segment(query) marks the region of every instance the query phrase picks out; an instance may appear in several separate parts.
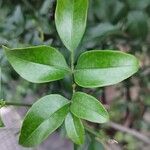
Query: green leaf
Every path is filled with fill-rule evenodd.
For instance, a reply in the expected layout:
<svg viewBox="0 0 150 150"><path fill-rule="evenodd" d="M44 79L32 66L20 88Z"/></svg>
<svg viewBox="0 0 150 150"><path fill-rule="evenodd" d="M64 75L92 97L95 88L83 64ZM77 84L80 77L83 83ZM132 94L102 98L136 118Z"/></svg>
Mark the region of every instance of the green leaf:
<svg viewBox="0 0 150 150"><path fill-rule="evenodd" d="M105 149L102 143L99 142L94 139L93 139L91 143L89 145L88 150L105 150Z"/></svg>
<svg viewBox="0 0 150 150"><path fill-rule="evenodd" d="M18 49L20 48L11 50L5 47L4 48L8 59L12 66L20 76L29 81L35 83L41 83L53 81L61 79L68 73L69 73L69 69L63 56L60 52L55 49L51 47L45 46L35 46L33 47L24 48Z"/></svg>
<svg viewBox="0 0 150 150"><path fill-rule="evenodd" d="M141 0L143 1L139 0L127 0L128 5L130 8L131 9L137 9L135 10L140 9L141 10L146 8L150 5L150 1L148 0Z"/></svg>
<svg viewBox="0 0 150 150"><path fill-rule="evenodd" d="M5 101L2 99L0 99L0 108L4 107L5 105Z"/></svg>
<svg viewBox="0 0 150 150"><path fill-rule="evenodd" d="M73 96L72 101L73 101L71 105L71 112L76 116L79 118L81 118L92 122L99 123L103 123L107 122L109 118L108 114L106 110L103 106L97 99L92 96L89 95L82 92L76 92Z"/></svg>
<svg viewBox="0 0 150 150"><path fill-rule="evenodd" d="M52 8L52 6L54 2L51 0L46 0L44 1L43 2L43 3L39 12L40 12L40 14L44 15L48 15L49 12Z"/></svg>
<svg viewBox="0 0 150 150"><path fill-rule="evenodd" d="M84 130L84 128L82 123L81 120L72 114L70 113L69 112L65 120L65 125L68 137L75 143L81 145L79 144L83 144L84 140L84 133L85 135Z"/></svg>
<svg viewBox="0 0 150 150"><path fill-rule="evenodd" d="M142 11L132 11L128 14L127 19L127 32L129 32L129 33L132 37L139 38L146 38L146 37L148 33L148 21L147 23L148 18L147 14Z"/></svg>
<svg viewBox="0 0 150 150"><path fill-rule="evenodd" d="M77 47L80 42L85 30L87 17L88 5L88 0L57 0L57 5L55 15L55 21L57 30L60 37L67 49L71 50L71 51L77 48Z"/></svg>
<svg viewBox="0 0 150 150"><path fill-rule="evenodd" d="M138 60L133 56L132 55L117 51L105 50L92 50L94 51L89 51L82 54L79 58L75 71L75 82L79 85L83 87L87 87L87 88L91 87L92 88L97 87L101 87L115 84L120 82L134 74L136 72L137 72L139 65Z"/></svg>
<svg viewBox="0 0 150 150"><path fill-rule="evenodd" d="M83 144L82 145L78 145L74 143L74 150L86 150L87 148L87 147L91 141L91 140L88 134L86 132L85 137L85 139Z"/></svg>
<svg viewBox="0 0 150 150"><path fill-rule="evenodd" d="M113 12L111 17L112 21L116 23L117 22L119 21L126 16L127 12L127 5L126 7L125 3L122 2L117 0L114 4L113 7L114 7Z"/></svg>
<svg viewBox="0 0 150 150"><path fill-rule="evenodd" d="M100 38L115 34L118 34L122 32L119 31L119 27L117 26L115 26L109 23L105 22L106 23L101 23L96 26L97 27L93 27L87 32L89 33L87 33L89 37L88 36L89 39L96 38Z"/></svg>
<svg viewBox="0 0 150 150"><path fill-rule="evenodd" d="M50 95L48 95L42 98L35 103L33 105L27 114L23 122L19 142L20 144L26 147L31 147L35 146L39 144L45 139L54 131L61 125L65 118L69 110L69 101L65 98L60 95L54 94Z"/></svg>
<svg viewBox="0 0 150 150"><path fill-rule="evenodd" d="M16 24L21 26L24 22L24 18L22 10L20 5L17 5L13 14L14 15L10 17L9 20L10 24L12 22L16 23Z"/></svg>

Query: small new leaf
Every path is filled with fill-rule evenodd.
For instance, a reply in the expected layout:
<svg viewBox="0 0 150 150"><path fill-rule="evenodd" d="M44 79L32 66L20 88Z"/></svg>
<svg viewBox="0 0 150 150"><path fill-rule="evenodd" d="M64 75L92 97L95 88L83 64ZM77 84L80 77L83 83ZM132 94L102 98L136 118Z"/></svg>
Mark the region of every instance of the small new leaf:
<svg viewBox="0 0 150 150"><path fill-rule="evenodd" d="M72 113L79 118L81 118L92 122L99 123L103 123L107 122L109 118L108 114L106 110L100 102L95 98L94 97L82 92L76 92L73 96L72 101L73 101L71 105L71 109L70 107Z"/></svg>
<svg viewBox="0 0 150 150"><path fill-rule="evenodd" d="M65 118L69 110L69 101L65 98L60 95L54 94L50 94L52 95L48 95L42 98L35 103L33 105L28 112L23 122L23 123L20 136L19 141L20 144L26 147L32 147L38 145L45 139L54 131L61 125Z"/></svg>
<svg viewBox="0 0 150 150"><path fill-rule="evenodd" d="M80 42L85 30L87 17L88 5L88 0L57 0L57 5L55 15L55 21L57 30L60 37L67 49L72 50L76 49L78 45Z"/></svg>
<svg viewBox="0 0 150 150"><path fill-rule="evenodd" d="M117 51L105 50L92 50L94 51L89 51L82 54L79 58L75 71L75 82L79 85L83 87L90 88L101 87L115 84L120 82L134 74L138 70L139 66L138 60L133 56L132 55Z"/></svg>
<svg viewBox="0 0 150 150"><path fill-rule="evenodd" d="M64 58L62 54L54 48L47 46L36 46L32 47L24 48L13 49L11 50L5 47L3 47L5 50L6 55L9 61L12 66L20 76L29 81L35 83L41 83L53 81L58 80L64 78L65 75L69 73L69 69Z"/></svg>
<svg viewBox="0 0 150 150"><path fill-rule="evenodd" d="M72 114L70 113L69 112L65 120L65 125L68 137L75 143L81 145L79 144L83 144L84 140L84 133L85 135L84 130L84 128L82 123L81 120Z"/></svg>

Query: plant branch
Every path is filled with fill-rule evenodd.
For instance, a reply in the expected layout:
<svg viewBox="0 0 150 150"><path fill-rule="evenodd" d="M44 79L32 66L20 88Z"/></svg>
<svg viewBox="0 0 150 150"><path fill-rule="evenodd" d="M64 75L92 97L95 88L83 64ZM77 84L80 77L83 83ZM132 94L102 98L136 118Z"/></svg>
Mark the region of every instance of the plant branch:
<svg viewBox="0 0 150 150"><path fill-rule="evenodd" d="M150 145L150 138L133 129L128 128L121 125L113 122L110 122L107 124L108 126L109 127L119 131L129 134L141 141L145 143ZM91 127L86 123L84 123L84 126L87 131L88 132L92 134L96 137L97 137L101 140L105 138L97 131L93 128Z"/></svg>
<svg viewBox="0 0 150 150"><path fill-rule="evenodd" d="M128 128L121 125L113 122L109 122L108 125L110 127L114 129L122 132L127 133L142 141L145 143L150 145L150 138L148 138L148 137L133 129Z"/></svg>
<svg viewBox="0 0 150 150"><path fill-rule="evenodd" d="M31 104L26 104L28 103L24 104L26 103L22 103L8 102L4 101L6 107L7 106L12 106L25 107L31 107L33 105Z"/></svg>
<svg viewBox="0 0 150 150"><path fill-rule="evenodd" d="M99 139L103 139L103 136L97 131L91 127L86 123L84 123L84 128L85 126L86 131L90 133L96 137L101 138Z"/></svg>
<svg viewBox="0 0 150 150"><path fill-rule="evenodd" d="M133 129L128 128L119 124L113 122L109 122L107 125L109 126L107 127L110 127L114 129L122 132L127 133L144 142L145 143L150 145L150 138ZM88 132L94 135L94 136L100 138L98 139L103 139L103 136L97 131L91 127L86 123L84 123L84 126L87 131ZM3 106L11 106L26 107L30 107L33 105L31 104L26 104L10 102L3 101Z"/></svg>
<svg viewBox="0 0 150 150"><path fill-rule="evenodd" d="M23 103L9 102L5 100L1 99L0 100L0 108L7 106L12 106L25 107L31 107L33 105L31 104Z"/></svg>
<svg viewBox="0 0 150 150"><path fill-rule="evenodd" d="M74 142L73 144L74 146L74 150L77 150L78 148L78 144L77 146Z"/></svg>
<svg viewBox="0 0 150 150"><path fill-rule="evenodd" d="M72 49L71 54L71 68L73 74L74 71L74 53Z"/></svg>
<svg viewBox="0 0 150 150"><path fill-rule="evenodd" d="M74 94L75 92L76 84L74 82L74 51L72 49L71 54L71 64L72 78L72 90Z"/></svg>

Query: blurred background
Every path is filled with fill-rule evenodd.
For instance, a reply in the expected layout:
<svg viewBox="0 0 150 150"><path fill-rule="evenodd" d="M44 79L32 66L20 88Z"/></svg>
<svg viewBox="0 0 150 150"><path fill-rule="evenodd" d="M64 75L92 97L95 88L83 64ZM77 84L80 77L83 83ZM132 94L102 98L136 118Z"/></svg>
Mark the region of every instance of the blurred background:
<svg viewBox="0 0 150 150"><path fill-rule="evenodd" d="M89 89L83 89L78 87L79 90L89 93L99 99L106 107L109 113L111 122L104 124L96 124L88 123L89 130L95 131L95 133L100 135L100 138L95 138L90 131L87 132L85 144L77 149L78 150L146 150L150 150L150 0L89 0L89 10L88 15L87 28L81 43L76 52L76 60L83 51L95 49L105 49L119 50L133 54L139 59L141 67L138 72L130 78L116 85L103 88ZM65 56L68 63L70 62L70 54L63 45L56 31L54 20L54 15L56 3L56 0L0 0L0 61L2 82L1 89L1 98L11 102L23 103L27 103L31 104L44 95L52 93L59 93L70 99L71 95L71 83L69 78L47 84L33 84L26 81L20 77L12 68L8 62L2 50L1 45L5 45L11 48L23 47L43 44L57 47L61 53ZM6 107L1 109L0 122L0 150L22 150L26 149L17 144L17 140L22 119L28 109L23 107ZM66 138L65 128L62 126L42 144L33 150L73 150L72 142Z"/></svg>

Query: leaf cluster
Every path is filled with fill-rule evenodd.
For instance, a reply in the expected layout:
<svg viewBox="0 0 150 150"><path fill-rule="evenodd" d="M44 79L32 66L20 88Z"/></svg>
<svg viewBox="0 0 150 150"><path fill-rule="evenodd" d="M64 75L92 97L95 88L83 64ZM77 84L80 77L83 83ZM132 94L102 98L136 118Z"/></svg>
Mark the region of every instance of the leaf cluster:
<svg viewBox="0 0 150 150"><path fill-rule="evenodd" d="M78 0L74 1L66 0L57 0L57 4L55 14L55 22L57 30L62 42L69 51L71 58L70 64L67 63L63 55L54 47L42 45L23 48L15 48L11 49L4 46L6 56L15 71L23 78L33 83L43 83L50 82L62 79L68 76L72 76L73 85L75 84L84 88L93 88L106 86L115 84L120 82L137 72L139 65L138 60L132 55L117 51L109 50L90 50L81 54L78 59L76 66L74 62L74 52L78 50L78 46L85 32L88 8L88 0ZM47 95L35 102L26 115L22 127L19 142L22 146L30 147L38 145L60 126L65 120L65 125L68 137L76 144L82 144L84 141L84 137L85 133L82 119L97 123L104 123L108 121L109 117L106 110L99 100L88 94L81 92L76 92L74 87L71 101L58 94ZM96 33L96 29L92 32Z"/></svg>

